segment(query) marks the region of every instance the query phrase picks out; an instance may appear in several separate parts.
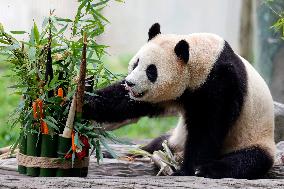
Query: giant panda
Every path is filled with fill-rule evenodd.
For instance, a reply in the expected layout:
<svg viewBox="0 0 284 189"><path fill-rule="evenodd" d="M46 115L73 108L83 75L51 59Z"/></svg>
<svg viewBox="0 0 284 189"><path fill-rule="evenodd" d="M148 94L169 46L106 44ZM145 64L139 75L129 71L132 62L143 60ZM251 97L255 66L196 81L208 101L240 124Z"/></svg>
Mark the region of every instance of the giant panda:
<svg viewBox="0 0 284 189"><path fill-rule="evenodd" d="M187 35L161 34L160 26L157 22L148 31L148 41L129 62L129 74L123 80L97 91L95 95L86 95L83 110L83 116L88 119L92 119L98 122L118 122L128 119L137 118L143 116L156 116L162 114L169 109L174 109L180 113L180 119L177 126L170 136L164 135L143 148L149 151L161 149L161 143L164 139L168 140L170 148L183 152L184 156L181 168L172 175L198 176L212 178L240 178L251 179L262 178L273 165L275 152L274 133L274 124L273 101L269 90L265 82L249 62L234 52L227 41L214 34L206 33L196 33Z"/></svg>

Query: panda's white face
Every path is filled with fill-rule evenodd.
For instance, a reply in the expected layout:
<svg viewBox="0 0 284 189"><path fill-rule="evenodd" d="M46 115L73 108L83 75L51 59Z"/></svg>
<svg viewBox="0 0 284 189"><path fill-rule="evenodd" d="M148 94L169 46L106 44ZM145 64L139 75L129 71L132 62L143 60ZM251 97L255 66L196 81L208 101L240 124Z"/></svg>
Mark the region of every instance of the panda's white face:
<svg viewBox="0 0 284 189"><path fill-rule="evenodd" d="M161 45L151 42L149 42L141 48L138 52L131 60L129 64L129 73L125 80L126 80L125 86L128 91L131 98L135 100L151 102L158 102L171 100L175 99L181 95L186 88L186 82L184 82L186 78L187 74L186 64L178 59L174 52L174 44L163 48Z"/></svg>
<svg viewBox="0 0 284 189"><path fill-rule="evenodd" d="M151 103L174 100L182 95L186 89L194 90L201 86L206 80L213 66L224 46L224 40L216 35L204 33L185 35L165 34L161 34L160 29L160 25L157 23L151 26L148 33L148 43L144 45L132 59L129 64L129 73L125 80L126 80L125 87L129 92L130 97L135 100L153 102Z"/></svg>

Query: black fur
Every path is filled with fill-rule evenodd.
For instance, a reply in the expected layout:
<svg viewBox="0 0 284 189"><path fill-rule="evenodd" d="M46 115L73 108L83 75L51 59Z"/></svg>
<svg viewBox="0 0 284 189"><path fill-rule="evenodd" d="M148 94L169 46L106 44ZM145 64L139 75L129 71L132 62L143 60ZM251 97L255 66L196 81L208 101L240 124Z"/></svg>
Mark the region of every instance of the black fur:
<svg viewBox="0 0 284 189"><path fill-rule="evenodd" d="M152 64L148 66L146 70L146 74L149 80L153 83L157 80L158 75L157 71L157 67L153 64Z"/></svg>
<svg viewBox="0 0 284 189"><path fill-rule="evenodd" d="M148 32L148 38L149 36L148 41L149 41L155 37L159 34L161 34L160 30L160 26L159 23L154 23L156 24L153 24L150 28Z"/></svg>
<svg viewBox="0 0 284 189"><path fill-rule="evenodd" d="M137 67L139 62L139 57L136 62L135 62L133 66L133 70Z"/></svg>
<svg viewBox="0 0 284 189"><path fill-rule="evenodd" d="M185 144L184 159L181 169L173 175L195 175L213 178L233 177L236 178L259 178L271 167L272 161L262 148L255 147L234 152L221 157L221 151L225 137L230 129L238 118L242 109L247 93L247 76L244 64L241 60L233 51L226 41L224 47L218 59L215 63L208 77L203 85L199 88L193 91L187 89L182 96L177 99L176 103L182 105L184 109L185 122L187 126L188 134L187 140ZM121 84L125 81L123 81L98 91L94 97L86 95L86 102L83 114L85 118L93 119L99 122L117 122L132 118L140 117L145 115L154 116L165 111L160 105L130 100L128 93ZM155 141L159 148L163 137Z"/></svg>
<svg viewBox="0 0 284 189"><path fill-rule="evenodd" d="M162 135L154 139L149 143L146 145L141 147L141 149L148 152L152 154L155 151L161 150L163 149L162 144L164 141L169 139L170 135Z"/></svg>
<svg viewBox="0 0 284 189"><path fill-rule="evenodd" d="M189 135L186 142L184 161L181 172L185 175L193 175L198 166L209 163L213 160L219 158L223 143L228 131L238 118L240 114L247 91L247 77L244 65L238 56L233 51L227 42L225 42L224 48L215 64L214 65L205 83L198 89L194 91L187 90L180 98L179 101L184 105L186 122Z"/></svg>
<svg viewBox="0 0 284 189"><path fill-rule="evenodd" d="M103 89L97 91L94 96L89 95L85 93L85 103L83 107L83 117L86 119L90 119L94 120L98 122L118 122L123 121L127 119L131 119L140 117L145 116L153 116L158 115L164 112L164 108L156 104L152 104L144 102L135 101L130 98L128 92L123 85L125 82L124 80Z"/></svg>
<svg viewBox="0 0 284 189"><path fill-rule="evenodd" d="M195 175L198 176L213 178L217 179L220 178L227 178L250 179L257 179L262 178L266 174L273 164L273 160L265 150L255 146L250 148L240 150L227 154L219 159L198 167L195 172Z"/></svg>
<svg viewBox="0 0 284 189"><path fill-rule="evenodd" d="M187 63L189 59L189 44L184 40L182 40L178 42L175 47L174 50L176 54L179 59L183 60L184 63Z"/></svg>

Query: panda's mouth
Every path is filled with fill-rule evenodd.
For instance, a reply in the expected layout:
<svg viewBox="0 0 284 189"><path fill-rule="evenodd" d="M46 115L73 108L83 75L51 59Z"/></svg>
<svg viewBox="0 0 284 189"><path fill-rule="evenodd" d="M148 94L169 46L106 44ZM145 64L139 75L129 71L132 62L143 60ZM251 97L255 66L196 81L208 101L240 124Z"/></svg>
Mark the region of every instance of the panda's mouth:
<svg viewBox="0 0 284 189"><path fill-rule="evenodd" d="M126 90L128 91L130 95L136 98L142 98L147 92L147 90L142 92L136 92L130 87L126 85L124 85Z"/></svg>
<svg viewBox="0 0 284 189"><path fill-rule="evenodd" d="M134 97L136 98L140 98L144 96L146 93L146 91L139 93L134 92L133 90L129 90L130 94Z"/></svg>

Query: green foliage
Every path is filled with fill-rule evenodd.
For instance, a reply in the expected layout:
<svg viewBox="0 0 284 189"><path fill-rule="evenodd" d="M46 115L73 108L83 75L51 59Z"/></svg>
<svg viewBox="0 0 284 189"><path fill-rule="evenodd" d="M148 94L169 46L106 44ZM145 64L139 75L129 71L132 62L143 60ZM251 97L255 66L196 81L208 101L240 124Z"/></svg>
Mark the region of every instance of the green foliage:
<svg viewBox="0 0 284 189"><path fill-rule="evenodd" d="M82 35L83 31L87 33L89 39L88 44L87 60L88 66L88 75L95 75L95 89L103 87L123 76L118 74L114 74L108 70L126 74L127 66L130 56L123 56L119 61L109 60L109 64L105 64L104 54L107 46L96 42L96 36L100 35L108 21L102 18L102 10L110 0L97 1L93 0L82 1L80 0L78 9L80 13L77 13L75 18L58 18L52 11L50 16L43 21L42 30L35 22L30 32L22 31L17 31L5 32L4 27L0 24L0 30L1 34L0 39L0 101L1 103L0 116L1 125L0 130L0 146L10 145L17 140L20 130L18 126L23 125L32 125L33 121L32 114L31 102L40 97L44 99L49 108L45 112L45 121L49 122L48 126L55 131L63 127L70 103L63 107L60 106L60 98L46 96L49 90L57 89L59 85L63 86L67 90L66 101L70 101L74 93L76 85L72 78L73 76L77 75L82 53ZM133 138L133 139L152 138L164 133L176 123L176 118L167 118L155 119L143 118L137 123L122 128L114 132L118 136ZM88 131L90 125L76 122L76 129L82 132L94 140L91 141L96 150L97 157L102 157L100 149L100 137L104 139L111 139L117 142L117 138L113 136L109 133L104 135ZM41 94L40 86L40 82L37 81L37 76L41 82L45 80L45 67L48 51L48 45L49 29L51 29L52 37L51 48L52 52L52 64L54 72L54 78L41 90L45 91ZM18 41L14 38L20 35L29 35L29 41ZM13 116L8 125L5 122L10 112ZM20 102L22 95L29 96ZM64 72L62 80L59 76L61 72ZM18 105L16 111L11 111ZM1 77L5 75L10 75L10 77ZM95 19L99 19L99 21L94 22ZM72 34L69 38L70 31ZM8 86L12 87L7 90ZM14 124L13 128L9 127ZM83 4L88 6L81 6Z"/></svg>
<svg viewBox="0 0 284 189"><path fill-rule="evenodd" d="M5 57L12 71L9 76L15 83L12 87L17 95L21 96L21 101L13 113L9 122L11 126L16 126L20 125L22 135L28 132L43 132L43 123L47 123L49 135L60 134L64 129L72 97L77 88L77 84L74 78L78 75L83 53L83 32L88 37L88 47L86 53L88 67L87 76L95 76L95 89L103 87L118 78L107 69L101 60L105 52L106 45L96 43L96 37L100 35L104 32L104 28L108 21L101 13L109 1L87 0L78 0L79 6L76 15L74 19L64 18L60 18L54 15L54 11L50 11L50 16L43 21L42 30L40 30L35 22L29 33L24 31L16 31L6 32L1 24L0 27L0 54ZM98 128L98 133L94 132L90 121L77 118L74 128L76 132L75 143L78 148L82 148L81 144L78 140L78 132L88 137L90 142L95 141L93 148L97 151L100 150L99 144L106 146L106 139L114 139L110 135ZM30 38L26 41L19 41L12 35L21 35L28 34ZM65 100L57 95L57 91L60 87L64 90ZM72 35L68 37L68 30L72 30Z"/></svg>
<svg viewBox="0 0 284 189"><path fill-rule="evenodd" d="M281 37L284 41L284 7L282 6L281 5L282 2L279 3L278 0L265 0L265 3L270 9L277 17L277 19L273 24L271 27L277 31L281 32L282 37Z"/></svg>
<svg viewBox="0 0 284 189"><path fill-rule="evenodd" d="M20 96L15 94L11 94L14 92L9 88L10 84L14 81L10 78L4 76L10 72L8 70L7 72L8 67L7 63L3 62L0 60L1 61L0 68L0 100L1 104L0 113L0 147L11 145L14 141L15 142L17 138L19 133L19 129L18 127L12 128L10 126L7 122L7 117L8 119L9 115L15 108L18 104L20 99Z"/></svg>

